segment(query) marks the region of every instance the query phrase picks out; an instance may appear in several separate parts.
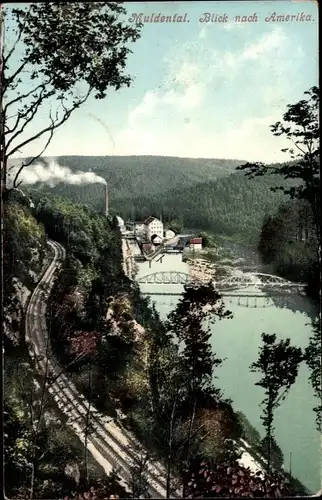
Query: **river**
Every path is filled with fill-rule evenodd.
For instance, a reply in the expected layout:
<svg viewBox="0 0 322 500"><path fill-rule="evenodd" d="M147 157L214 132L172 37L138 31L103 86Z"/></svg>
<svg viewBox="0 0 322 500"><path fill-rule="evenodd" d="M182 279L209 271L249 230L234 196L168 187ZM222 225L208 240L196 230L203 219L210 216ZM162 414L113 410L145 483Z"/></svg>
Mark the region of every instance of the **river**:
<svg viewBox="0 0 322 500"><path fill-rule="evenodd" d="M252 308L239 305L237 299L233 299L232 303L226 298L226 306L234 315L233 319L221 321L212 326L212 346L218 357L226 359L216 373L215 384L223 390L226 397L232 399L234 409L242 411L254 427L263 435L263 429L260 418L261 410L259 406L263 396L263 389L254 385L259 376L249 371L250 364L257 359L262 332L277 334L278 338L290 337L293 345L306 347L311 331L310 320L314 313L314 308L306 297L295 295L286 301L278 300L275 304L270 301L270 307L263 307ZM312 409L317 403L308 379L309 372L304 362L300 368L298 378L287 397L275 413L275 431L276 439L284 455L284 468L289 471L291 455L292 475L296 477L313 493L320 489L320 437L315 428L315 416ZM150 267L148 262L139 263L137 277L160 271L177 271L188 272L188 264L182 263L182 255L164 255L162 262L153 262ZM151 296L162 319L165 319L180 297L174 296L155 296ZM142 292L152 291L167 292L184 290L180 285L142 285Z"/></svg>

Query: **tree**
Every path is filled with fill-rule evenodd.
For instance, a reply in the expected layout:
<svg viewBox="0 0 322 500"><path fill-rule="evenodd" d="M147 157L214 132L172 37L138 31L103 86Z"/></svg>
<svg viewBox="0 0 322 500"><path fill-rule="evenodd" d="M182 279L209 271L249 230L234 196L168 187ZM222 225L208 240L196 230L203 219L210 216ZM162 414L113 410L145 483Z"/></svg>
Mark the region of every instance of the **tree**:
<svg viewBox="0 0 322 500"><path fill-rule="evenodd" d="M182 353L183 364L190 378L190 383L191 393L196 394L212 383L213 370L217 366L221 364L221 360L217 359L213 353L209 340L211 336L210 329L210 325L215 323L216 319L232 318L231 311L226 311L220 295L210 282L209 284L194 287L187 286L183 295L176 308L169 316L168 327L169 331L174 333L179 341L184 341L184 347ZM207 319L209 326L204 326Z"/></svg>
<svg viewBox="0 0 322 500"><path fill-rule="evenodd" d="M287 110L283 117L283 122L279 121L271 126L271 130L275 136L282 136L292 143L291 147L282 149L282 151L288 153L292 161L281 165L266 165L262 163L247 163L236 168L246 171L246 176L251 178L264 175L268 173L281 175L286 179L294 179L299 182L296 185L286 186L285 185L273 187L273 190L281 190L293 198L306 200L310 203L314 217L314 223L318 243L320 240L320 174L319 165L320 151L319 140L320 136L319 117L319 88L313 87L308 91L304 93L308 98L287 106Z"/></svg>
<svg viewBox="0 0 322 500"><path fill-rule="evenodd" d="M304 93L308 97L295 104L288 105L287 110L283 117L283 122L277 122L271 126L272 131L275 136L282 136L292 143L292 147L281 150L290 155L292 161L281 165L270 166L259 163L247 163L236 168L246 171L246 176L253 178L257 176L262 176L268 173L282 175L284 179L296 181L292 186L274 186L273 191L278 189L295 199L307 201L311 208L315 235L314 242L314 250L317 259L311 265L307 276L308 288L312 296L321 302L321 266L322 262L321 251L321 230L320 169L320 141L319 106L319 88L315 86ZM321 368L322 350L322 335L321 331L311 338L310 347L311 352L319 350L318 356L311 357L310 368L313 375L311 379L315 393L317 387L315 374L319 372L319 388L322 384L322 372ZM315 297L312 291L316 292Z"/></svg>
<svg viewBox="0 0 322 500"><path fill-rule="evenodd" d="M3 173L3 181L6 186L8 159L25 146L41 138L47 138L43 148L36 157L27 160L21 164L13 179L15 186L21 170L43 154L52 139L54 132L69 119L73 112L80 107L91 97L102 100L110 87L117 90L131 84L131 78L123 72L130 52L129 43L134 42L139 38L139 29L130 27L118 18L127 12L118 2L83 2L79 3L53 2L43 2L20 8L7 8L5 12L6 31L16 37L12 41L8 38L5 48L0 100L4 103L1 119L4 130L3 155L4 168ZM50 110L47 124L39 127L38 131L31 131L30 126L46 108ZM31 83L27 90L25 85L27 81Z"/></svg>
<svg viewBox="0 0 322 500"><path fill-rule="evenodd" d="M170 220L166 225L171 230L177 234L181 233L183 229L183 220L182 216L179 216L174 219Z"/></svg>
<svg viewBox="0 0 322 500"><path fill-rule="evenodd" d="M183 444L186 439L185 429L183 425L185 418L182 412L182 408L187 396L187 390L186 377L178 358L177 354L172 353L164 364L163 369L160 366L160 360L157 367L154 359L151 360L152 364L150 371L150 380L151 390L155 385L157 394L154 398L155 402L154 421L155 426L154 435L159 448L164 451L166 462L166 497L169 498L174 489L178 489L175 484L183 457ZM160 352L153 351L160 357Z"/></svg>
<svg viewBox="0 0 322 500"><path fill-rule="evenodd" d="M169 316L168 329L175 334L179 342L183 342L184 346L181 355L181 362L187 378L188 392L188 402L189 426L186 447L186 464L188 465L190 460L193 428L198 402L210 392L214 398L220 398L220 391L213 389L212 382L214 369L223 362L216 357L209 342L211 335L209 325L220 319L233 317L230 311L225 311L224 305L219 294L211 283L194 287L187 286L183 295L176 308ZM204 325L208 319L208 328Z"/></svg>
<svg viewBox="0 0 322 500"><path fill-rule="evenodd" d="M270 461L272 465L273 468L277 470L281 470L283 466L284 462L284 457L282 452L276 441L272 436L269 444L268 439L266 435L261 441L259 448L259 452L266 458L268 458L267 455L267 451L270 450Z"/></svg>
<svg viewBox="0 0 322 500"><path fill-rule="evenodd" d="M321 384L322 374L321 340L321 315L313 321L313 332L310 338L309 344L305 350L304 358L310 370L310 379L315 395L318 399L318 403L314 410L316 417L316 425L318 432L322 433L322 388Z"/></svg>
<svg viewBox="0 0 322 500"><path fill-rule="evenodd" d="M143 447L138 450L132 450L135 457L130 468L131 478L130 480L131 484L131 490L132 498L149 498L149 485L147 476L149 464L149 457L148 453L143 450Z"/></svg>
<svg viewBox="0 0 322 500"><path fill-rule="evenodd" d="M46 380L44 381L37 374L35 363L22 351L16 346L9 356L6 351L6 361L5 380L7 389L5 397L5 410L4 431L6 453L5 458L5 481L6 493L13 497L27 498L42 497L47 487L45 483L50 481L52 486L51 493L58 497L63 493L67 483L64 470L68 463L79 459L79 452L74 444L74 438L57 418L57 413L52 411L52 401L45 397Z"/></svg>
<svg viewBox="0 0 322 500"><path fill-rule="evenodd" d="M276 335L263 333L262 336L263 345L259 348L259 356L257 361L251 364L250 368L252 372L258 372L263 376L255 385L261 386L265 391L265 397L262 403L263 411L262 419L266 434L263 444L267 446L266 452L268 473L270 473L271 461L272 442L274 435L273 423L275 410L285 398L296 379L299 365L303 358L301 349L290 345L290 339L276 341Z"/></svg>
<svg viewBox="0 0 322 500"><path fill-rule="evenodd" d="M281 205L275 214L269 216L264 219L259 241L258 249L264 262L272 264L275 273L294 281L302 281L307 283L307 291L313 298L317 298L318 292L316 289L317 282L316 269L316 249L315 232L312 226L310 215L311 210L307 203L302 200L294 200Z"/></svg>
<svg viewBox="0 0 322 500"><path fill-rule="evenodd" d="M92 429L91 420L91 412L93 392L92 381L92 368L93 359L95 356L99 336L98 332L84 332L80 331L73 335L70 340L71 346L71 353L76 355L75 361L76 360L87 358L88 372L88 392L87 403L84 425L84 453L85 475L85 484L88 490L89 486L89 478L88 455L88 438Z"/></svg>

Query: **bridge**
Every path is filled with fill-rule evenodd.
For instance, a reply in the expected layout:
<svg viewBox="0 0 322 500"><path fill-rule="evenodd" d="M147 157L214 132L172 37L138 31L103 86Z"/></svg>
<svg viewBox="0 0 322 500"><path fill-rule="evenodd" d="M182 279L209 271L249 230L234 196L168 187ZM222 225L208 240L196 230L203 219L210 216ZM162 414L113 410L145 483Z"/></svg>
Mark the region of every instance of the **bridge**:
<svg viewBox="0 0 322 500"><path fill-rule="evenodd" d="M195 286L212 281L215 287L223 294L230 295L233 290L239 290L252 287L259 288L261 292L264 290L284 292L294 290L300 291L304 289L305 283L295 283L280 277L273 275L261 273L242 273L238 275L226 277L218 281L206 275L203 279L197 279L184 272L174 271L164 271L149 274L136 279L139 284L164 285L188 285ZM151 295L180 295L180 292L156 292L152 291L144 293ZM244 295L252 296L250 293Z"/></svg>
<svg viewBox="0 0 322 500"><path fill-rule="evenodd" d="M229 295L224 293L221 295L225 296L225 301L231 304L235 304L241 307L250 308L256 308L261 309L265 308L276 307L275 302L270 298L265 295L242 295L234 294ZM177 302L174 297L166 297L163 299L158 299L158 306L165 306L168 308L169 306L173 308L176 306ZM178 300L178 294L172 294L177 296L176 297ZM285 297L285 294L281 295L281 296ZM169 293L164 295L170 295Z"/></svg>

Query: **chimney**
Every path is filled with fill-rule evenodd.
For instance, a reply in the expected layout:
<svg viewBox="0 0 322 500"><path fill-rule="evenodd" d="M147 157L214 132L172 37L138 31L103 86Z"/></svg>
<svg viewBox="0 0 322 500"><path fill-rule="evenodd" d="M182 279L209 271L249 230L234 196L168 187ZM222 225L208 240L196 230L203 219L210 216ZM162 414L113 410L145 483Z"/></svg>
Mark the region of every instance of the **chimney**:
<svg viewBox="0 0 322 500"><path fill-rule="evenodd" d="M108 187L106 183L105 188L105 207L104 212L105 210L105 216L107 217L109 213L108 198Z"/></svg>

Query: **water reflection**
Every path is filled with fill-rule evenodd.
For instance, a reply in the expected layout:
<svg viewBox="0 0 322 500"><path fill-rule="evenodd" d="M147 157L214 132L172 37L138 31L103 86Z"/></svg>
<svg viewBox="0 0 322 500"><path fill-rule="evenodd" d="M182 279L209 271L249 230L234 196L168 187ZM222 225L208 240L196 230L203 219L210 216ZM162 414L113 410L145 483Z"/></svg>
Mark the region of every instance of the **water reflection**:
<svg viewBox="0 0 322 500"><path fill-rule="evenodd" d="M267 289L257 290L258 307L250 307L238 302L239 297L223 297L227 308L234 313L234 319L216 323L212 328L212 343L214 351L221 358L227 358L218 372L215 382L225 392L225 396L233 400L235 409L243 412L259 432L263 432L260 416L261 412L259 405L264 397L260 387L256 386L256 376L249 371L250 364L256 360L262 332L276 333L279 338L291 337L291 343L305 349L312 334L311 322L316 317L317 309L307 298L295 293L276 294ZM315 428L315 418L312 408L317 404L309 379L309 370L304 362L300 369L298 378L286 400L276 412L276 437L284 455L286 469L288 469L289 458L291 453L293 473L311 490L316 492L319 488L320 457L319 450L319 435ZM138 277L161 271L180 271L188 273L188 266L182 260L180 255L167 255L158 263L140 263ZM151 297L162 319L166 319L169 313L176 305L181 296L159 296L155 295ZM141 291L173 291L183 292L183 285L141 285ZM250 293L255 290L250 287L241 291ZM259 301L266 302L266 307L259 307Z"/></svg>

